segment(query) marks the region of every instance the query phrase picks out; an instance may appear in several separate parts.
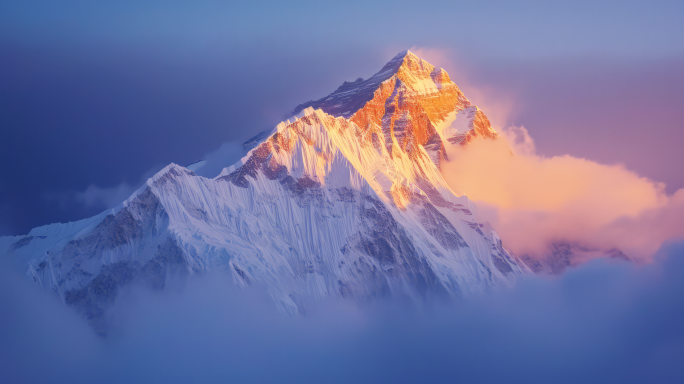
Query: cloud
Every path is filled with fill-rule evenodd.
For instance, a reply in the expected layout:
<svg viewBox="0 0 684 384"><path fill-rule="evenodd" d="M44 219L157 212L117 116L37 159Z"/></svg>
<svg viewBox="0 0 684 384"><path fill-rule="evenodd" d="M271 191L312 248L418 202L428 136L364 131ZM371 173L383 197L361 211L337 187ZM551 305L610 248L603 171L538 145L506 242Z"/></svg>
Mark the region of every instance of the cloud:
<svg viewBox="0 0 684 384"><path fill-rule="evenodd" d="M194 277L175 287L159 293L133 288L121 293L110 315L115 325L107 338L97 338L78 317L58 301L54 294L42 291L22 275L0 264L0 382L100 382L104 383L137 382L312 382L340 383L359 382L434 382L525 383L680 382L684 376L684 332L681 325L684 320L684 244L673 244L662 249L654 263L644 267L619 261L597 260L574 269L554 280L531 276L514 288L454 303L420 306L379 300L362 307L342 302L325 304L303 317L289 317L277 312L266 294L258 289L238 290L229 274L216 273Z"/></svg>
<svg viewBox="0 0 684 384"><path fill-rule="evenodd" d="M236 141L230 141L222 144L217 150L210 152L203 157L204 163L199 167L192 170L198 175L210 178L216 177L225 168L234 164L244 156L245 152L242 148L241 144Z"/></svg>
<svg viewBox="0 0 684 384"><path fill-rule="evenodd" d="M502 130L502 138L497 140L478 139L465 147L449 149L450 162L443 167L443 175L455 193L464 193L476 203L482 216L493 225L507 246L517 253L542 254L553 241L577 242L586 246L607 249L617 247L635 259L648 260L666 239L684 236L684 189L669 197L664 191L664 185L640 176L620 165L605 165L568 155L563 156L545 157L536 155L533 141L523 126Z"/></svg>
<svg viewBox="0 0 684 384"><path fill-rule="evenodd" d="M149 169L141 175L139 180L134 186L125 181L110 187L100 187L94 184L89 185L84 191L80 191L70 194L63 193L50 195L46 197L60 200L66 209L66 200L74 200L83 207L97 209L107 209L116 207L132 195L135 190L141 186L151 177L159 171L164 166L158 165Z"/></svg>
<svg viewBox="0 0 684 384"><path fill-rule="evenodd" d="M58 197L62 200L65 199L73 199L78 203L87 208L106 209L115 207L131 196L133 192L163 167L161 166L156 166L147 171L140 177L140 181L134 185L125 182L109 187L102 187L92 184L83 191L76 192L72 195L63 194ZM234 141L230 141L222 144L217 150L210 152L203 157L202 162L190 167L195 173L201 176L212 178L218 175L222 169L234 164L244 155L244 151L239 143Z"/></svg>
<svg viewBox="0 0 684 384"><path fill-rule="evenodd" d="M98 207L113 208L127 199L136 189L124 181L118 185L106 188L102 188L95 185L88 186L84 192L76 192L74 198L85 206L88 207Z"/></svg>
<svg viewBox="0 0 684 384"><path fill-rule="evenodd" d="M143 174L140 178L139 182L134 185L129 184L125 181L110 187L102 187L92 184L83 191L76 192L72 194L64 193L58 194L54 193L47 196L48 198L61 201L65 208L67 200L74 200L79 204L86 208L99 209L107 209L115 207L120 204L133 194L133 192L147 181L151 177L164 167L160 166L155 166ZM189 165L191 170L201 176L212 178L218 175L222 169L236 163L245 153L240 144L235 141L224 142L217 150L208 153L203 157L202 162Z"/></svg>

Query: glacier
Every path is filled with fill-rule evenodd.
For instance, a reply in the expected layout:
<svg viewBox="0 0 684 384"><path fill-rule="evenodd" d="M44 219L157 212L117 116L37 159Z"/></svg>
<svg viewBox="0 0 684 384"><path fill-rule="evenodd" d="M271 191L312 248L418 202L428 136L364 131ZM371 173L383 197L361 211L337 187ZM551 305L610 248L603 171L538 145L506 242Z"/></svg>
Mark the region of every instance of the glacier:
<svg viewBox="0 0 684 384"><path fill-rule="evenodd" d="M370 79L346 82L328 97L298 105L291 119L245 143L247 154L238 163L221 165L222 171L213 177L198 176L206 161L195 162L189 169L172 163L157 173L123 203L92 218L66 224L58 223L35 228L27 235L0 237L0 248L26 264L27 275L44 289L56 292L65 303L81 311L96 329L104 330L103 316L122 288L134 283L162 290L170 279L219 269L230 271L234 283L241 287L263 285L281 311L300 315L325 300L341 298L361 303L389 295L418 301L464 297L513 285L519 277L532 272L523 261L506 250L494 229L480 218L472 201L451 191L439 171L447 157L446 146L465 146L475 137L496 140L498 135L482 111L473 106L444 70L433 66L407 50L397 55Z"/></svg>

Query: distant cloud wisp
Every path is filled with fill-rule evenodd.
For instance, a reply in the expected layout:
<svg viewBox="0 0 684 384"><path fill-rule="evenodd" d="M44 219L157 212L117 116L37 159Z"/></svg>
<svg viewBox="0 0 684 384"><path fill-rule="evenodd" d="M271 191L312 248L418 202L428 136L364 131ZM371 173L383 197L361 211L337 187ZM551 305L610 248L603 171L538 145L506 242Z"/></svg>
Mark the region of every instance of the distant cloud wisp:
<svg viewBox="0 0 684 384"><path fill-rule="evenodd" d="M126 200L136 189L124 181L118 185L104 188L93 185L88 186L85 191L75 193L74 198L86 207L99 207L112 208Z"/></svg>

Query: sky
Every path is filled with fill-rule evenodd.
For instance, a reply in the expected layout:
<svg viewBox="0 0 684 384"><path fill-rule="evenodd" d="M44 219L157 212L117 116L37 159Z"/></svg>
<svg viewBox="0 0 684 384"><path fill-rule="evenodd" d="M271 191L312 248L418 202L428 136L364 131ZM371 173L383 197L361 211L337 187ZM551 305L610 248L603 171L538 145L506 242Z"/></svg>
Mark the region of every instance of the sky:
<svg viewBox="0 0 684 384"><path fill-rule="evenodd" d="M239 143L283 120L298 103L327 95L344 81L372 75L398 52L408 48L441 53L433 64L443 66L471 100L501 126L524 126L535 140L538 155L570 155L609 165L621 164L640 175L665 184L670 195L684 186L683 152L677 149L682 139L684 68L684 6L679 2L605 2L587 1L567 2L503 1L465 2L379 2L139 1L9 1L0 3L0 49L5 53L0 63L0 161L4 165L0 179L0 235L20 235L39 225L83 219L115 205L168 162L186 165L216 151L221 145L237 149L233 161L240 157Z"/></svg>

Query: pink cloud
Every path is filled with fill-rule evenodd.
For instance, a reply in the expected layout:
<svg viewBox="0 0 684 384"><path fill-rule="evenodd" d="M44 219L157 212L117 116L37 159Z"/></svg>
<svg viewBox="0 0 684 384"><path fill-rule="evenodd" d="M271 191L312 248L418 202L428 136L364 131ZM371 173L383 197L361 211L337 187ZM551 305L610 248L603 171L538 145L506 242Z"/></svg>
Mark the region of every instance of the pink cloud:
<svg viewBox="0 0 684 384"><path fill-rule="evenodd" d="M535 153L534 142L523 126L502 130L502 138L495 140L477 139L464 148L451 148L449 152L450 162L443 167L443 175L455 193L466 195L478 205L480 215L492 224L504 241L504 245L519 254L527 253L541 255L553 241L577 242L585 246L606 249L617 247L636 260L647 262L661 244L668 239L684 237L684 188L671 195L667 195L663 184L642 177L620 165L603 165L587 159L565 156L543 157Z"/></svg>

